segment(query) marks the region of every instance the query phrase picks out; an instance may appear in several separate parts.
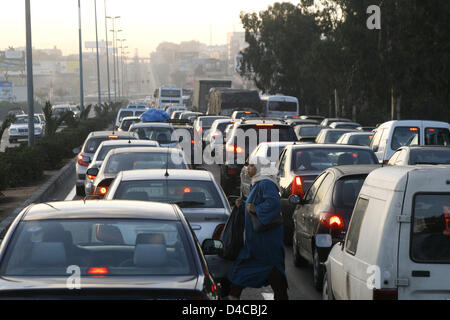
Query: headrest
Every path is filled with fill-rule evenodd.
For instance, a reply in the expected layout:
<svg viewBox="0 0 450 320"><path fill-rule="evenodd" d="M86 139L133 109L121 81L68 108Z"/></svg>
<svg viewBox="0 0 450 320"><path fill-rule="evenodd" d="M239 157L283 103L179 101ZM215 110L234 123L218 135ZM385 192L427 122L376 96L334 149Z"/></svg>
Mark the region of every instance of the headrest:
<svg viewBox="0 0 450 320"><path fill-rule="evenodd" d="M63 243L59 242L42 242L40 243L34 243L31 255L31 261L33 265L42 266L46 266L51 267L64 265L66 262L66 252Z"/></svg>
<svg viewBox="0 0 450 320"><path fill-rule="evenodd" d="M139 244L135 246L134 261L134 265L137 267L159 267L166 266L168 258L166 246L162 244Z"/></svg>
<svg viewBox="0 0 450 320"><path fill-rule="evenodd" d="M191 192L187 193L184 193L183 200L184 201L192 201L205 203L206 202L206 198L204 193L202 192Z"/></svg>
<svg viewBox="0 0 450 320"><path fill-rule="evenodd" d="M166 243L165 238L163 234L155 233L144 233L142 234L138 234L137 238L136 239L136 245L141 244L159 244L166 245Z"/></svg>
<svg viewBox="0 0 450 320"><path fill-rule="evenodd" d="M97 225L96 230L96 238L100 241L105 242L111 244L120 244L118 245L124 244L124 240L119 228L115 226L107 225Z"/></svg>

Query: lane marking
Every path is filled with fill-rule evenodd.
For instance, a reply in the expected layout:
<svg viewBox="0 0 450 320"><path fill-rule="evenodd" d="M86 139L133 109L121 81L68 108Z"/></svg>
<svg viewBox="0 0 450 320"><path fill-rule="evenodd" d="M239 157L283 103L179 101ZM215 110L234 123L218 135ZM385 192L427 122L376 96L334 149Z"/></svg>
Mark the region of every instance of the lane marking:
<svg viewBox="0 0 450 320"><path fill-rule="evenodd" d="M76 188L75 186L67 196L65 200L66 201L71 201L75 198L76 192Z"/></svg>
<svg viewBox="0 0 450 320"><path fill-rule="evenodd" d="M261 293L265 301L266 300L274 300L274 294L272 293Z"/></svg>

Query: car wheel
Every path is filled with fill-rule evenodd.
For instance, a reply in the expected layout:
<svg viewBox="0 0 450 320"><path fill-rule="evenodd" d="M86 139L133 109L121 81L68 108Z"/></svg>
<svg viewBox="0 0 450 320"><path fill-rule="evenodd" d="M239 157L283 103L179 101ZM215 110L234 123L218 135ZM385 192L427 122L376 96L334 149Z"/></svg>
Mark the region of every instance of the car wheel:
<svg viewBox="0 0 450 320"><path fill-rule="evenodd" d="M319 256L318 251L315 247L314 249L313 258L313 274L314 285L316 289L320 292L322 289L324 277L324 269L323 265L320 264L320 260Z"/></svg>
<svg viewBox="0 0 450 320"><path fill-rule="evenodd" d="M295 232L293 237L292 244L293 256L294 264L295 266L300 268L302 267L306 267L308 264L307 260L302 257L301 256L298 251L298 244L296 239Z"/></svg>
<svg viewBox="0 0 450 320"><path fill-rule="evenodd" d="M332 292L331 287L328 281L328 275L326 270L324 273L323 281L322 296L323 301L324 300L334 300L334 297Z"/></svg>
<svg viewBox="0 0 450 320"><path fill-rule="evenodd" d="M86 196L84 186L76 186L76 195L81 197L85 197Z"/></svg>

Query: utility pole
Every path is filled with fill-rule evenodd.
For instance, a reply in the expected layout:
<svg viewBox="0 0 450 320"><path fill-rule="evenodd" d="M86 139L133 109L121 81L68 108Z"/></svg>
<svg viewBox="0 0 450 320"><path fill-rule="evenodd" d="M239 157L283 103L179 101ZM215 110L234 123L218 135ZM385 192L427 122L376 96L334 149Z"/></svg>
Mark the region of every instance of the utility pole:
<svg viewBox="0 0 450 320"><path fill-rule="evenodd" d="M83 67L82 46L82 42L81 15L81 11L80 0L78 0L79 21L79 54L80 74L80 109L82 113L84 110L84 94L83 75Z"/></svg>
<svg viewBox="0 0 450 320"><path fill-rule="evenodd" d="M34 94L33 73L32 50L31 22L31 15L30 0L25 0L26 22L26 35L27 73L27 86L28 98L27 96L28 104L28 144L30 147L34 146Z"/></svg>
<svg viewBox="0 0 450 320"><path fill-rule="evenodd" d="M98 37L97 18L97 9L96 0L94 0L95 12L95 24L96 36L96 40L97 60L97 66L98 86L98 106L101 106L101 94L100 71L99 50Z"/></svg>
<svg viewBox="0 0 450 320"><path fill-rule="evenodd" d="M108 35L107 15L106 6L106 0L104 0L105 21L106 40L106 47L107 65L107 70L108 88L108 100L111 105L110 78L110 71L109 54Z"/></svg>

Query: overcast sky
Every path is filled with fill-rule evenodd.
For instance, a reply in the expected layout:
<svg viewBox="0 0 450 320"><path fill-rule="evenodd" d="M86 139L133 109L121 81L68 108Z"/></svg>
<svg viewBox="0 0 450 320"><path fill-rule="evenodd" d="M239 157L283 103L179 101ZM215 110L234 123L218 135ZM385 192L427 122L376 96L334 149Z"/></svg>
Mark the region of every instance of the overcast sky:
<svg viewBox="0 0 450 320"><path fill-rule="evenodd" d="M118 37L127 40L128 49L133 55L137 47L140 56L147 55L155 49L160 42L167 41L178 43L182 41L198 40L209 45L210 33L210 26L212 25L213 44L226 44L226 32L237 31L242 31L239 17L240 11L251 12L263 10L275 1L264 0L125 0L107 0L107 15L112 16L122 16L118 21L118 28L124 31ZM52 48L56 45L65 54L78 53L78 0L31 0L33 47L38 48ZM0 12L0 51L9 46L25 47L25 0L10 0L2 4ZM82 13L83 45L85 41L95 41L95 29L94 0L81 0ZM105 39L104 0L97 0L99 40ZM112 32L108 36L111 41ZM111 23L108 29L113 29ZM290 1L296 3L299 1Z"/></svg>

